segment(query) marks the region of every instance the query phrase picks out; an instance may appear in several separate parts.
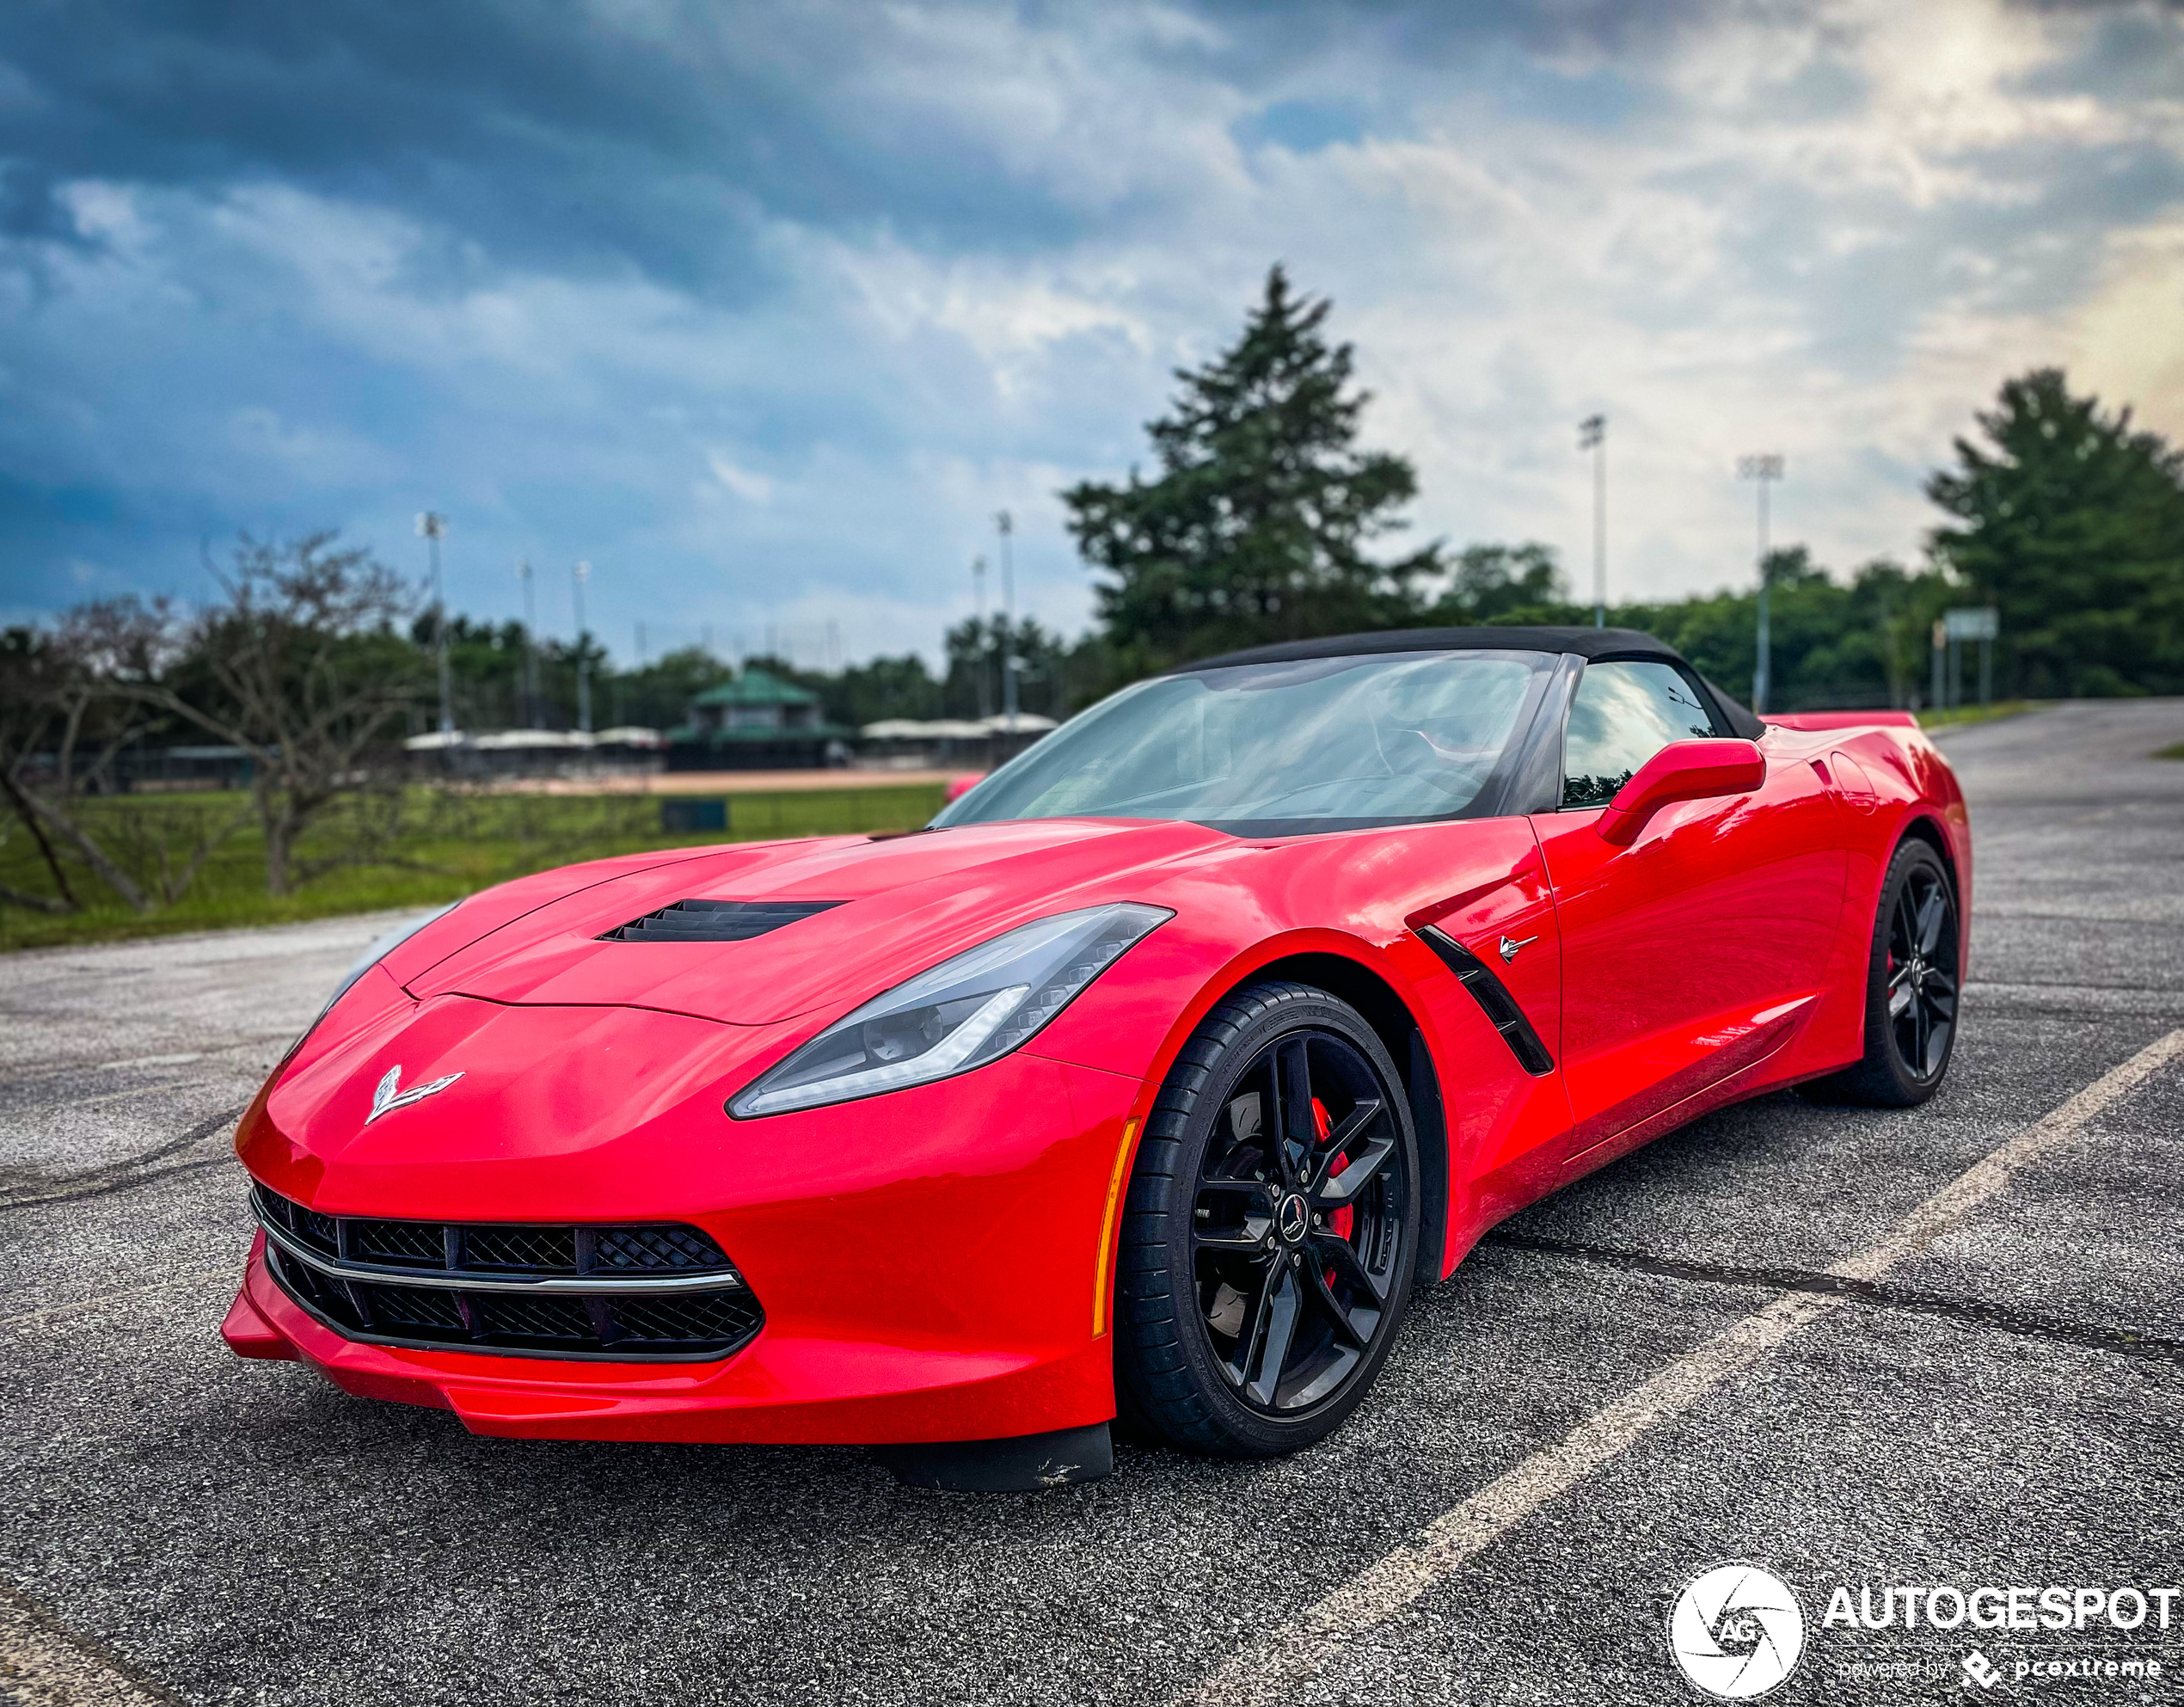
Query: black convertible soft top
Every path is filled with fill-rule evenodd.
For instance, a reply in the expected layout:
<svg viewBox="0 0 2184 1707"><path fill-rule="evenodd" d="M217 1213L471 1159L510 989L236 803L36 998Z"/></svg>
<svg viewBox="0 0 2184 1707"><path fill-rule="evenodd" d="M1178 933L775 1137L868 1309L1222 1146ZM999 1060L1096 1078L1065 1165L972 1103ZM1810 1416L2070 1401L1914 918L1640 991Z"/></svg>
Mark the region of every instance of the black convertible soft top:
<svg viewBox="0 0 2184 1707"><path fill-rule="evenodd" d="M1625 629L1569 626L1538 627L1495 626L1399 629L1322 637L1249 648L1181 666L1169 673L1177 675L1229 666L1408 651L1508 650L1575 654L1586 660L1653 658L1673 663L1698 674L1676 650L1649 633ZM1757 739L1764 730L1761 719L1702 675L1698 679L1717 703L1723 728L1745 739Z"/></svg>
<svg viewBox="0 0 2184 1707"><path fill-rule="evenodd" d="M1321 658L1417 650L1499 649L1573 654L1588 659L1655 657L1682 663L1681 656L1659 639L1641 631L1614 628L1496 626L1390 630L1322 637L1249 648L1178 666L1175 674L1248 664L1286 662Z"/></svg>

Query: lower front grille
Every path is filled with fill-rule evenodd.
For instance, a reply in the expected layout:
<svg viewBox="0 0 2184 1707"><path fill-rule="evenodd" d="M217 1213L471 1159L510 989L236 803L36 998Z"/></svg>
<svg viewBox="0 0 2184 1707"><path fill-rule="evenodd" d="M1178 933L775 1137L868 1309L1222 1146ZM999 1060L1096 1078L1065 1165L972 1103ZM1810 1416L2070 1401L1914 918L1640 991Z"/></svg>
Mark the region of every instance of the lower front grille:
<svg viewBox="0 0 2184 1707"><path fill-rule="evenodd" d="M630 1361L722 1359L746 1345L764 1323L763 1311L748 1290L666 1296L541 1296L463 1293L436 1286L388 1286L328 1275L268 1245L267 1262L274 1278L296 1301L345 1337L380 1343L486 1352Z"/></svg>
<svg viewBox="0 0 2184 1707"><path fill-rule="evenodd" d="M718 1246L698 1229L672 1225L634 1228L452 1225L326 1218L259 1187L254 1195L267 1236L267 1268L285 1292L323 1323L348 1338L377 1343L523 1355L635 1361L718 1360L746 1346L764 1324L764 1310ZM456 1251L460 1268L446 1267L448 1251Z"/></svg>
<svg viewBox="0 0 2184 1707"><path fill-rule="evenodd" d="M359 1317L403 1329L444 1329L465 1339L469 1332L456 1294L436 1288L355 1285L356 1298L337 1283L329 1283L329 1291L337 1293L340 1303L361 1304Z"/></svg>

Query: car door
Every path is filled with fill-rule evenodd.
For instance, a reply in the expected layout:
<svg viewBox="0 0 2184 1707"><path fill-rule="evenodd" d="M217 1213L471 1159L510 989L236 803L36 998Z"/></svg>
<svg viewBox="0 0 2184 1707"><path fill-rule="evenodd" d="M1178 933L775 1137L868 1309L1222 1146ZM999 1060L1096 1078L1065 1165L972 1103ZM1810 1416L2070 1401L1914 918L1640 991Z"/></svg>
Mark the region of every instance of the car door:
<svg viewBox="0 0 2184 1707"><path fill-rule="evenodd" d="M1574 697L1565 734L1563 807L1533 819L1555 897L1562 951L1562 1063L1574 1120L1563 1174L1583 1171L1672 1123L1676 1108L1763 1059L1786 1041L1816 997L1842 904L1844 869L1834 799L1812 764L1769 754L1767 781L1751 795L1673 803L1659 813L1629 846L1615 846L1596 833L1600 810L1636 770L1671 740L1729 734L1696 679L1677 664L1654 658L1588 663Z"/></svg>

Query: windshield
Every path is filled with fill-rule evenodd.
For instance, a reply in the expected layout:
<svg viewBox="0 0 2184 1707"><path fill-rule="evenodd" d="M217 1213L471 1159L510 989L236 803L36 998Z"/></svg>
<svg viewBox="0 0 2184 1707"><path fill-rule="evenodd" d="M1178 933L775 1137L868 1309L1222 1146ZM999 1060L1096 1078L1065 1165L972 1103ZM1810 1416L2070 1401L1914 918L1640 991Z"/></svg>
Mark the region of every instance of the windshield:
<svg viewBox="0 0 2184 1707"><path fill-rule="evenodd" d="M1286 834L1430 821L1494 809L1499 769L1552 671L1550 654L1517 651L1449 651L1373 654L1234 666L1157 678L1123 691L1083 713L979 783L932 820L935 826L1064 816L1187 820L1243 835Z"/></svg>

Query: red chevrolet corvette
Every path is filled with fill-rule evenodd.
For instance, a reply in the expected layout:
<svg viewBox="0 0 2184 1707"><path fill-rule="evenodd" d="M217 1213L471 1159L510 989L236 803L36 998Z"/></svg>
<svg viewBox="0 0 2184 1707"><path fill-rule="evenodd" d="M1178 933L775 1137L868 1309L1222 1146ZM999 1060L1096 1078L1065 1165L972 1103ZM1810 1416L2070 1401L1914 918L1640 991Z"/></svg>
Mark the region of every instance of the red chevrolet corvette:
<svg viewBox="0 0 2184 1707"><path fill-rule="evenodd" d="M1179 670L1113 695L976 786L919 833L670 850L569 867L482 892L374 949L258 1095L236 1137L261 1231L224 1333L242 1356L305 1360L354 1395L447 1408L477 1434L601 1440L874 1444L908 1481L951 1487L1035 1486L1105 1474L1117 1413L1183 1449L1274 1455L1325 1437L1366 1394L1416 1287L1439 1280L1497 1219L1702 1113L1784 1085L1902 1107L1931 1096L1950 1062L1971 878L1966 814L1950 769L1904 713L1752 717L1657 641L1628 630L1485 629L1377 634L1262 648Z"/></svg>

